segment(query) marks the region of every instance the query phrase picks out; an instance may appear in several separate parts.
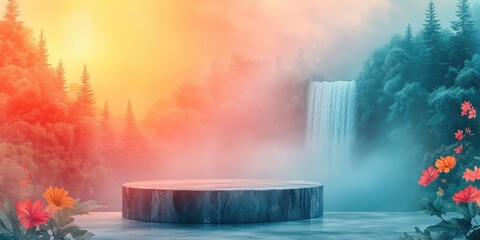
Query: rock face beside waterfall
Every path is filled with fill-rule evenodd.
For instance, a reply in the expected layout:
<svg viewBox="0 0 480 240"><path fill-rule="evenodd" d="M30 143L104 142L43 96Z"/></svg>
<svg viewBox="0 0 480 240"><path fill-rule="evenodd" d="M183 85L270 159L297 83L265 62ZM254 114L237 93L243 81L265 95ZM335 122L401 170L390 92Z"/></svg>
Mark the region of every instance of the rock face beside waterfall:
<svg viewBox="0 0 480 240"><path fill-rule="evenodd" d="M122 211L123 217L136 220L172 223L250 223L284 221L314 218L323 216L323 185L315 183L300 181L245 180L236 180L217 179L213 180L181 180L137 182L124 184L122 188Z"/></svg>

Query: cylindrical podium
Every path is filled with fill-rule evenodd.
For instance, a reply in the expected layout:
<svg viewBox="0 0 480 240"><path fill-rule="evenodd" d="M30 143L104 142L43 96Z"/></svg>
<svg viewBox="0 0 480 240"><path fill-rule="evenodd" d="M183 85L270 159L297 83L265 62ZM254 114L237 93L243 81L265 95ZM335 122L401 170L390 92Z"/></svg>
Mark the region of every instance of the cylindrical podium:
<svg viewBox="0 0 480 240"><path fill-rule="evenodd" d="M291 181L231 179L203 179L201 180L170 180L137 182L127 183L122 186L122 213L124 218L136 220L169 223L213 223L217 224L230 223L252 223L286 221L315 218L323 215L323 185L317 183L301 181Z"/></svg>

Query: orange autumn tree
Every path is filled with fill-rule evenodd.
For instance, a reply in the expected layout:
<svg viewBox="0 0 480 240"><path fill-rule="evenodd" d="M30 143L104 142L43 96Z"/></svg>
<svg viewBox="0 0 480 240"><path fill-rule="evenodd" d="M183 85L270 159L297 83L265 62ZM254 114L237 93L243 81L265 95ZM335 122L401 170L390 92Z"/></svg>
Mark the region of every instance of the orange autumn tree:
<svg viewBox="0 0 480 240"><path fill-rule="evenodd" d="M6 1L4 14L0 18L0 188L9 199L21 199L23 191L32 179L24 174L26 164L30 170L34 171L38 189L57 184L64 186L83 198L100 198L105 188L103 183L110 171L110 167L103 163L104 157L99 154L98 136L94 135L98 130L93 97L92 79L85 68L83 75L76 80L82 82L78 95L74 96L66 90L66 70L61 60L55 68L49 64L48 33L39 29L37 34L18 18L21 16L19 1L15 0ZM21 188L11 187L20 185Z"/></svg>

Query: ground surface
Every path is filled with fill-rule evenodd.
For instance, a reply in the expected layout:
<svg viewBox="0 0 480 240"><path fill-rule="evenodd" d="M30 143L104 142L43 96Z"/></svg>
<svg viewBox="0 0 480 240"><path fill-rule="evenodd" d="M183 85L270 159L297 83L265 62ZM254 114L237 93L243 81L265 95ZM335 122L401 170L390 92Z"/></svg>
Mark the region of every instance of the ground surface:
<svg viewBox="0 0 480 240"><path fill-rule="evenodd" d="M97 212L90 215L77 217L77 223L82 227L92 232L97 236L93 239L132 239L136 240L153 239L268 239L346 239L350 240L361 239L399 239L406 232L412 233L415 226L423 228L438 221L434 218L419 212L400 213L344 212L326 212L323 217L315 219L277 223L249 224L212 225L204 224L170 224L143 222L123 219L120 212Z"/></svg>

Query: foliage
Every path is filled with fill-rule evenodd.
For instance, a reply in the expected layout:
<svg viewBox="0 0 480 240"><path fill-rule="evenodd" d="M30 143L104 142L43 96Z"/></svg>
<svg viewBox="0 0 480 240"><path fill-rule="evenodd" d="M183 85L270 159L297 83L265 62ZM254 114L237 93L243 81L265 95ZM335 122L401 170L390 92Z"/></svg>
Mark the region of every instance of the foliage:
<svg viewBox="0 0 480 240"><path fill-rule="evenodd" d="M55 68L50 65L46 32L41 31L36 40L31 31L23 22L17 20L20 13L18 1L9 0L6 6L4 17L0 21L0 188L9 199L24 199L23 193L26 188L20 184L26 181L23 177L23 166L28 165L29 169L35 172L36 188L40 189L50 185L59 184L75 192L84 199L94 196L106 196L106 184L110 184L114 177L112 171L123 159L117 155L119 142L114 141L116 133L108 119L107 124L101 124L96 118L96 111L94 91L92 81L94 79L85 66L79 79L80 84L77 89L67 87L66 70L61 60ZM142 151L129 159L147 155ZM30 185L28 190L32 190Z"/></svg>
<svg viewBox="0 0 480 240"><path fill-rule="evenodd" d="M476 239L480 231L476 218L479 214L480 194L478 182L480 175L476 162L480 155L480 141L471 141L480 130L480 123L473 121L476 117L475 106L479 106L480 84L480 58L478 44L479 11L471 13L469 0L458 0L457 4L456 19L452 23L451 30L441 28L434 1L429 2L426 10L423 28L414 35L409 24L404 36L394 36L388 44L376 50L371 54L357 80L357 105L359 148L366 154L380 147L385 148L402 149L403 154L407 167L422 173L418 184L437 193L436 199L426 192L422 201L422 211L438 218L442 221L423 230L417 228L415 237L405 233L403 239L450 239L459 238ZM461 217L444 219L446 212L456 211ZM419 165L418 159L424 159ZM464 100L469 99L471 103Z"/></svg>
<svg viewBox="0 0 480 240"><path fill-rule="evenodd" d="M24 240L31 239L70 239L83 240L90 239L95 235L87 230L82 229L74 223L75 219L74 217L79 215L86 214L90 211L104 207L104 205L96 201L91 201L81 202L77 199L71 208L67 207L55 210L47 208L45 211L49 211L49 216L48 220L38 225L31 227L27 227L21 224L19 220L21 218L16 214L19 210L11 204L8 198L4 198L3 201L2 209L0 209L0 239Z"/></svg>
<svg viewBox="0 0 480 240"><path fill-rule="evenodd" d="M207 139L220 139L217 149L231 151L247 142L257 142L265 140L300 142L303 138L306 95L306 77L301 73L287 71L279 64L273 67L267 63L240 56L232 57L225 66L213 64L209 76L199 79L184 79L171 98L154 105L144 120L135 117L134 101L129 101L121 120L112 115L107 105L99 112L95 94L96 78L95 73L85 66L77 66L81 72L77 79L67 79L69 69L60 59L54 67L48 51L48 32L41 31L34 37L27 24L18 20L21 13L18 0L9 0L6 6L4 18L0 20L0 150L6 150L0 152L0 187L10 199L21 198L16 187L21 180L22 166L27 159L30 167L36 172L35 177L39 189L49 185L60 184L83 198L102 197L101 200L118 202L118 198L105 200L118 194L110 185L135 179L157 177L159 172L169 174L163 163L177 161L179 155L191 153L196 162L204 153L197 153L195 146L204 144L206 150L213 146ZM215 153L218 160L224 162L226 153ZM303 58L297 60L300 68L305 69Z"/></svg>
<svg viewBox="0 0 480 240"><path fill-rule="evenodd" d="M422 209L423 211L431 216L436 216L440 218L445 214L447 213L447 211L451 209L451 205L445 204L441 196L438 196L433 202L428 199L422 199Z"/></svg>
<svg viewBox="0 0 480 240"><path fill-rule="evenodd" d="M76 239L80 240L89 239L94 236L92 233L82 229L74 223L74 217L80 215L88 214L89 212L106 206L98 201L86 201L82 202L78 199L74 199L68 195L68 191L62 188L58 188L50 186L43 192L44 201L39 200L31 201L38 196L37 185L34 180L34 173L28 162L24 162L23 169L24 180L21 184L25 193L14 196L18 199L26 199L26 201L18 200L16 206L12 205L10 199L0 192L0 195L4 198L0 202L0 239L16 240L33 239ZM46 203L46 207L42 206Z"/></svg>
<svg viewBox="0 0 480 240"><path fill-rule="evenodd" d="M465 237L468 239L474 239L478 234L478 229L480 225L475 219L480 213L480 190L471 184L455 193L452 198L456 205L455 211L463 216L462 218L453 218L447 221L443 217L447 212L452 210L451 204L447 201L442 200L445 194L444 190L440 187L437 193L437 198L433 201L425 198L422 202L424 212L432 216L436 216L442 220L440 223L427 227L423 232L416 227L416 232L420 235L420 239L451 239L461 237ZM480 180L480 169L476 166L473 167L474 171L465 167L459 163L460 166L456 166L456 162L455 157L451 156L441 157L435 163L438 173L449 176L454 168L463 172L463 177L466 183L461 185L466 185L469 181L476 185L476 180ZM459 130L454 134L458 147L454 149L456 156L463 154L463 146L470 146L466 141L466 137L471 137L475 135L469 126L464 130ZM461 115L469 119L476 119L476 109L470 102L464 101L461 105ZM418 183L424 187L428 186L431 182L435 181L437 177L425 180L425 175L430 176L433 169L431 165L428 169L423 171L423 175ZM414 238L405 233L405 238ZM441 181L446 183L446 179ZM458 190L458 186L453 186Z"/></svg>
<svg viewBox="0 0 480 240"><path fill-rule="evenodd" d="M412 35L412 26L408 25L404 36L395 35L391 38L390 42L372 52L357 79L357 130L360 144L359 148L367 154L380 145L400 145L400 143L411 142L416 149L417 154L411 158L421 158L424 152L435 152L441 144L454 144L449 135L451 131L465 124L464 120L450 117L457 113L455 106L465 99L471 99L473 104L480 104L477 97L480 93L479 80L479 62L478 49L476 45L478 36L476 23L477 16L472 14L467 0L459 0L457 6L457 20L453 21L454 31L442 30L433 0L429 3L426 11L424 26L416 35ZM458 42L471 42L471 47L466 47ZM438 131L439 127L448 128L444 131ZM404 148L411 149L410 145Z"/></svg>
<svg viewBox="0 0 480 240"><path fill-rule="evenodd" d="M430 1L426 7L424 24L421 29L413 30L408 24L404 36L396 35L386 44L378 48L371 53L356 81L357 140L360 159L368 159L380 149L392 150L402 154L393 154L392 161L401 161L406 171L412 169L416 171L426 170L440 156L449 156L460 145L452 136L458 129L466 130L462 127L468 123L468 118L454 117L459 115L458 107L465 99L469 99L474 105L480 105L480 58L478 44L480 16L480 5L472 12L468 0L458 0L456 15L452 22L454 28L442 29L440 18L436 11L434 1ZM447 195L453 195L463 183L462 174L466 168L474 169L474 165L471 159L480 155L480 141L470 141L469 134L462 147L463 153L455 156L457 164L451 173L438 178L445 180L445 183L438 181L430 187L434 189L441 187ZM412 191L411 202L426 196L420 187ZM470 126L472 132L480 132L480 124L474 124ZM426 176L425 181L431 178Z"/></svg>

